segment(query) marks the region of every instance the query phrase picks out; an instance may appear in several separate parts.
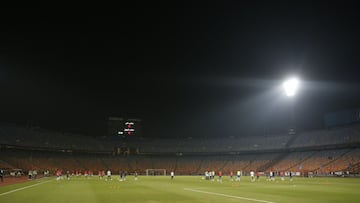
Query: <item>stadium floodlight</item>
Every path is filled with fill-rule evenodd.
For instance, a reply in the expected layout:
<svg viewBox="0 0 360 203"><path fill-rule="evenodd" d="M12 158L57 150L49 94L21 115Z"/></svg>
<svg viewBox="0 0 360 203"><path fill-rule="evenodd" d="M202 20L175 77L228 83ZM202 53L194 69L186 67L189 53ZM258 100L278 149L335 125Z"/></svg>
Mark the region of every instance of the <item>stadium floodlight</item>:
<svg viewBox="0 0 360 203"><path fill-rule="evenodd" d="M296 93L297 90L299 86L299 80L296 78L291 78L287 80L283 83L284 91L285 89L285 94L289 97L293 97Z"/></svg>

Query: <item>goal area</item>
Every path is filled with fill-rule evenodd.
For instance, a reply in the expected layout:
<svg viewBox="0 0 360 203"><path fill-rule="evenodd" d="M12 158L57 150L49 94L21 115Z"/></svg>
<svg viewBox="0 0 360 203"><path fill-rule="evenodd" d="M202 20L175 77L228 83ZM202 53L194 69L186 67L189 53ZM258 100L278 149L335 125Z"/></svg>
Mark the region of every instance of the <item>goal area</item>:
<svg viewBox="0 0 360 203"><path fill-rule="evenodd" d="M146 172L146 176L159 176L163 175L161 176L166 176L166 169L146 169L145 172Z"/></svg>

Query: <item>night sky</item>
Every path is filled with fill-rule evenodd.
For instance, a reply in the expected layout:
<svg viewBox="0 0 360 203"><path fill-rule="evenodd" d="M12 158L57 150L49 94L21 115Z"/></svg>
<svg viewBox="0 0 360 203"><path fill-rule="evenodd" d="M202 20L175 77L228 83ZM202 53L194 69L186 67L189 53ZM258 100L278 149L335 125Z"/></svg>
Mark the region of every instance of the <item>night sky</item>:
<svg viewBox="0 0 360 203"><path fill-rule="evenodd" d="M331 3L327 1L226 1L196 3L178 1L182 3L118 5L110 10L62 10L17 8L5 9L1 12L0 53L0 122L32 125L63 132L73 132L96 136L105 135L107 117L112 116L142 119L144 137L164 136L171 137L213 137L257 135L285 132L289 126L291 110L293 108L298 131L323 128L323 115L327 112L359 107L360 97L360 56L360 22L359 5L350 1ZM300 92L293 98L286 98L280 88L285 77L296 75L302 80Z"/></svg>

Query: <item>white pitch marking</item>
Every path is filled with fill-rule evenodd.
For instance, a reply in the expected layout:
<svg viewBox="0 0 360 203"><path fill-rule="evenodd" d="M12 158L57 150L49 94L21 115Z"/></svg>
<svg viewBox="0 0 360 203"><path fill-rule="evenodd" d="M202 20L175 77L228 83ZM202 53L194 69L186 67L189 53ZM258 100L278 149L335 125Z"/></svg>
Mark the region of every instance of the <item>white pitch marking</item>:
<svg viewBox="0 0 360 203"><path fill-rule="evenodd" d="M277 203L275 202L269 201L257 199L252 198L248 198L239 196L228 195L220 193L217 193L205 191L199 190L188 188L184 188L184 190L195 192L208 194L220 196L231 198L246 200L251 201L266 203Z"/></svg>
<svg viewBox="0 0 360 203"><path fill-rule="evenodd" d="M37 186L51 181L53 180L47 180L49 181L42 182L32 185L27 186L20 188L9 191L8 192L0 193L0 196L6 195L11 193L23 190L29 188Z"/></svg>

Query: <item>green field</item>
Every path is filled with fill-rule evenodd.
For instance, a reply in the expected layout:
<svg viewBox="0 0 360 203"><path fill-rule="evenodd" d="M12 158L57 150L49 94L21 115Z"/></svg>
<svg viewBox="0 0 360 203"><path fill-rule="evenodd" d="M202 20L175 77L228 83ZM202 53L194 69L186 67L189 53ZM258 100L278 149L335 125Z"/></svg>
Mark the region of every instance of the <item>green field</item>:
<svg viewBox="0 0 360 203"><path fill-rule="evenodd" d="M14 185L0 187L0 203L15 203L34 202L38 203L61 202L81 202L88 203L97 202L101 203L108 202L145 202L149 203L166 202L235 202L254 203L258 202L269 203L273 202L280 203L319 203L360 202L360 179L354 178L296 178L291 182L287 179L284 181L277 180L273 182L262 178L260 182L250 182L248 177L242 177L241 182L231 182L228 177L225 177L223 182L202 180L201 176L178 176L172 181L167 177L162 176L152 177L146 177L140 176L138 181L134 181L133 177L129 176L125 182L118 181L117 176L113 176L113 181L99 180L96 176L89 179L81 177L57 181L53 178L45 178Z"/></svg>

